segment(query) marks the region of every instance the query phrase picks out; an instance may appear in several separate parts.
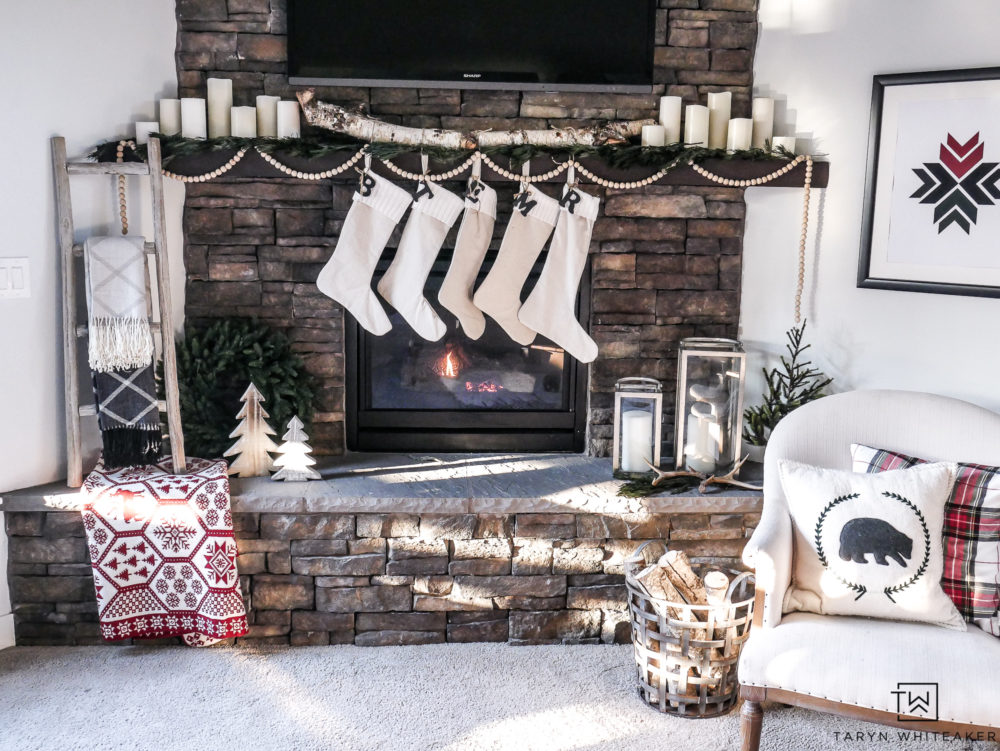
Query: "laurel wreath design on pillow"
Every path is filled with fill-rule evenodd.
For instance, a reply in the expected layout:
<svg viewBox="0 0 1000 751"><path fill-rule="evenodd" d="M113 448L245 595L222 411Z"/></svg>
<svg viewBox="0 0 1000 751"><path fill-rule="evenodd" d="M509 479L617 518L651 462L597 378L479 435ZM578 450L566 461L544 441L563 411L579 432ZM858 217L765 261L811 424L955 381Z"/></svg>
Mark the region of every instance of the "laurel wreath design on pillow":
<svg viewBox="0 0 1000 751"><path fill-rule="evenodd" d="M828 503L818 517L814 530L814 541L819 558L824 568L830 572L841 584L857 594L855 601L860 600L869 590L861 583L849 581L831 567L822 541L824 525L830 512L840 504L861 497L858 492L837 497ZM895 603L894 595L910 587L924 575L930 560L930 532L924 516L920 509L908 499L897 493L884 490L880 495L900 502L907 506L916 516L921 526L924 539L924 554L921 562L914 574L904 582L883 588L882 592L891 602Z"/></svg>

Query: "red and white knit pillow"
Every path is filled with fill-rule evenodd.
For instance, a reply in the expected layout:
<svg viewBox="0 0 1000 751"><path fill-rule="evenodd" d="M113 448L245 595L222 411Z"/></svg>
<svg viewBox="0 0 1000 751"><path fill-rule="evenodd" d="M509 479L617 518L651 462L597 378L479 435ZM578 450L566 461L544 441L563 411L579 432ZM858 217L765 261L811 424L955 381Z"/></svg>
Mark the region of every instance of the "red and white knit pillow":
<svg viewBox="0 0 1000 751"><path fill-rule="evenodd" d="M945 558L942 587L967 621L996 636L1000 636L1000 468L959 462L953 493L946 504L943 537ZM852 448L853 468L856 472L875 473L890 470L903 469L926 463L925 460L902 454L855 444Z"/></svg>

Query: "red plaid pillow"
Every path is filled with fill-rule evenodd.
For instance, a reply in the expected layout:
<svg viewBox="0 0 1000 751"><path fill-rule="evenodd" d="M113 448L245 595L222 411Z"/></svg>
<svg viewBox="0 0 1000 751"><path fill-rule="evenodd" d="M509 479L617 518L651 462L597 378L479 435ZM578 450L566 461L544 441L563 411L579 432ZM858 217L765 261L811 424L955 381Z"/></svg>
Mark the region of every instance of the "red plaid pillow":
<svg viewBox="0 0 1000 751"><path fill-rule="evenodd" d="M946 505L943 531L945 560L942 587L967 621L996 636L1000 636L1000 468L959 462L955 486ZM927 461L901 454L856 444L852 447L853 471L871 473L912 467Z"/></svg>

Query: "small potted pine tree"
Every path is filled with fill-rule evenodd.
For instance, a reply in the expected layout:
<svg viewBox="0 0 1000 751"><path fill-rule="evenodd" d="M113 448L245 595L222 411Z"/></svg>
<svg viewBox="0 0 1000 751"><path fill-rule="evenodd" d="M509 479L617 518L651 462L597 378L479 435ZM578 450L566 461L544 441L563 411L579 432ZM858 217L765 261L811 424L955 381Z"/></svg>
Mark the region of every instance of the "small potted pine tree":
<svg viewBox="0 0 1000 751"><path fill-rule="evenodd" d="M806 324L804 320L801 326L791 328L786 333L788 358L780 356L780 366L770 370L762 368L767 387L760 405L747 408L744 413L743 439L746 443L751 460L762 461L766 444L775 426L788 414L802 405L825 396L825 389L834 381L808 361L802 361L802 355L812 346L803 343Z"/></svg>

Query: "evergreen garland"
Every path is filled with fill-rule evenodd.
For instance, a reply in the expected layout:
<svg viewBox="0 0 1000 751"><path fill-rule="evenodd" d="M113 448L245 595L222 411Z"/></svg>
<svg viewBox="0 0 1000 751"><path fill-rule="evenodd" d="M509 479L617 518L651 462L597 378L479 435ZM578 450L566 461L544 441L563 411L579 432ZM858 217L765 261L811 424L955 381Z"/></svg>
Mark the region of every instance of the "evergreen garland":
<svg viewBox="0 0 1000 751"><path fill-rule="evenodd" d="M690 491L699 486L701 479L697 477L683 476L665 479L656 485L652 484L655 477L651 473L645 476L635 478L623 483L617 491L618 497L640 498L665 493L676 495Z"/></svg>
<svg viewBox="0 0 1000 751"><path fill-rule="evenodd" d="M240 397L252 380L266 399L266 408L275 424L284 425L296 414L306 423L314 412L314 386L299 357L293 352L286 336L260 322L245 318L224 318L186 325L184 335L176 344L179 399L187 453L204 458L220 458L231 442L228 437L236 424L235 414L240 410ZM162 368L161 364L159 386L162 397Z"/></svg>
<svg viewBox="0 0 1000 751"><path fill-rule="evenodd" d="M308 159L317 159L344 151L355 151L366 144L373 157L386 160L405 154L423 153L436 162L450 167L468 158L473 150L426 146L422 148L396 143L369 143L346 135L324 132L293 139L224 137L211 139L189 139L178 135L168 136L159 135L162 149L162 162L165 167L177 157L189 157L212 152L230 152L245 147L254 147L265 153ZM758 148L729 153L724 149L688 147L680 143L662 147L647 147L629 143L597 146L581 145L504 145L478 149L495 161L509 163L511 169L519 169L525 162L540 156L558 157L560 161L569 158L596 157L615 170L643 166L657 171L672 165L685 167L690 160L696 163L709 159L740 161L772 161L795 158L793 154L780 147L773 152ZM98 161L115 161L118 142L125 139L113 139L98 145L89 156ZM141 161L146 159L146 145L138 145L134 151L126 150L125 161Z"/></svg>
<svg viewBox="0 0 1000 751"><path fill-rule="evenodd" d="M750 445L761 446L765 445L771 433L780 420L799 407L824 396L824 391L834 380L813 366L810 361L800 362L799 358L811 345L803 344L806 320L800 326L789 329L786 333L788 341L785 345L789 356L788 361L783 355L780 359L781 368L762 369L767 385L767 390L762 405L747 408L744 413L743 439Z"/></svg>

